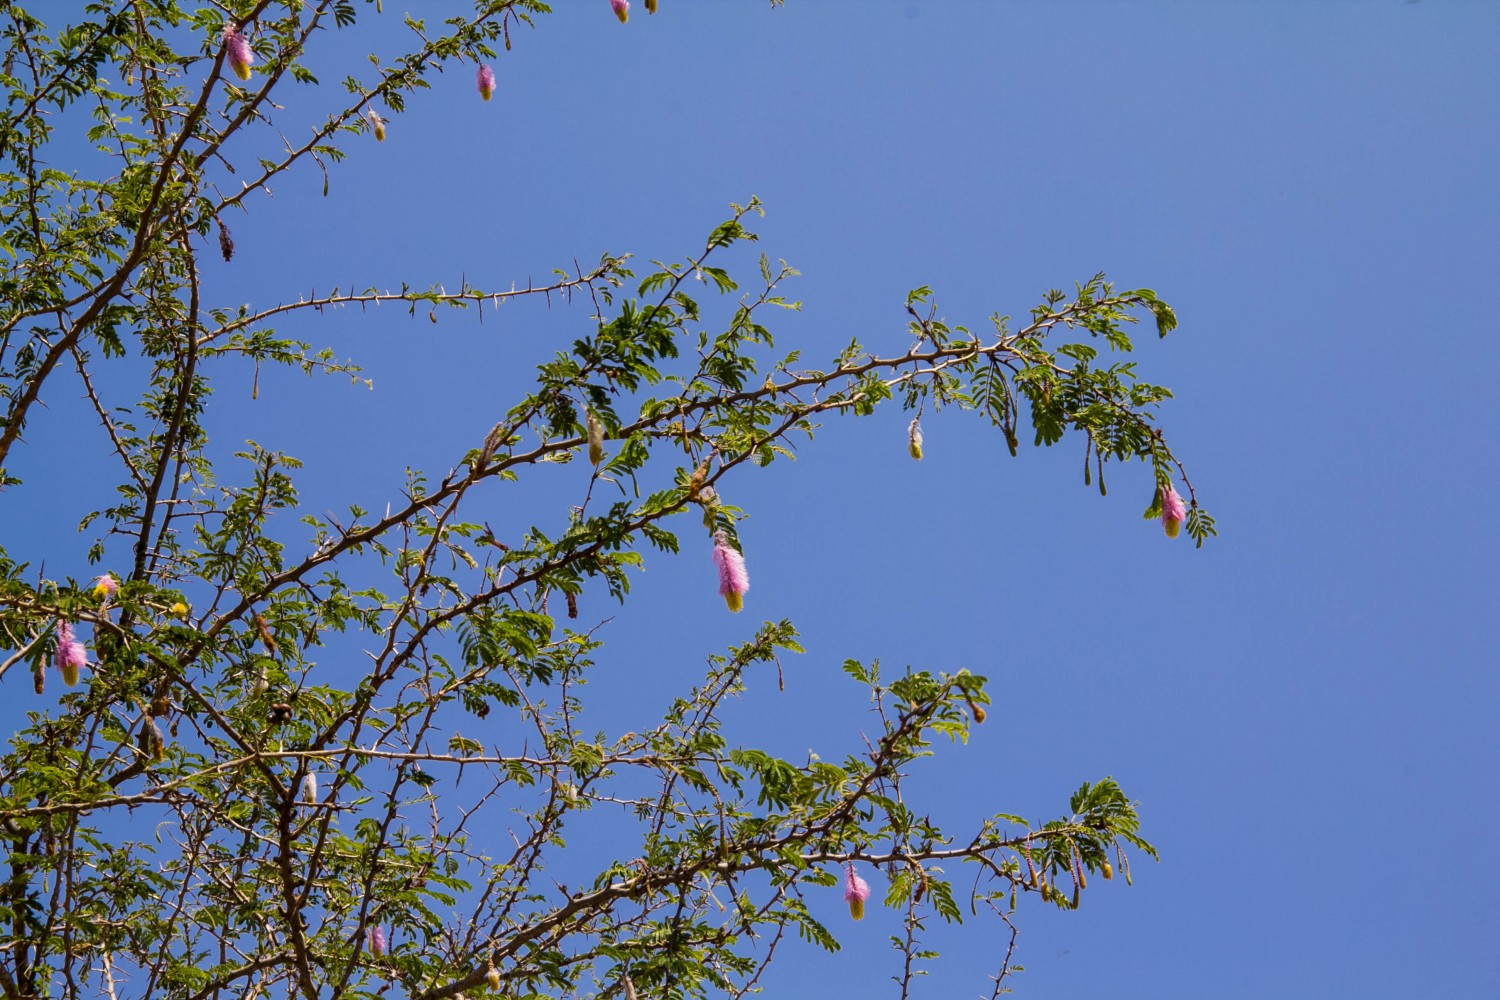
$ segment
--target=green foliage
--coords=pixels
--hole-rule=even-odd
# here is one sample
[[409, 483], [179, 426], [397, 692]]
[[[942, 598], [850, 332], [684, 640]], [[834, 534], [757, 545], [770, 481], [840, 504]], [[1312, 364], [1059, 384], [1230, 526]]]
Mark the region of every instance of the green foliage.
[[[57, 28], [11, 4], [0, 83], [0, 252], [0, 465], [43, 413], [41, 388], [73, 370], [112, 449], [113, 505], [77, 516], [99, 536], [91, 555], [123, 583], [112, 597], [74, 579], [49, 580], [0, 554], [0, 632], [10, 653], [0, 673], [20, 698], [28, 666], [38, 696], [0, 761], [0, 834], [10, 874], [0, 886], [0, 983], [7, 995], [375, 997], [391, 990], [423, 1000], [487, 991], [492, 969], [505, 997], [611, 995], [628, 976], [640, 996], [698, 997], [751, 990], [784, 937], [836, 952], [839, 933], [819, 921], [847, 863], [866, 869], [898, 923], [902, 989], [938, 953], [923, 943], [929, 914], [954, 923], [987, 910], [1006, 928], [1027, 895], [1072, 909], [1090, 876], [1128, 870], [1126, 847], [1155, 858], [1132, 804], [1109, 778], [1078, 790], [1065, 817], [1036, 825], [1004, 813], [963, 834], [947, 833], [909, 785], [909, 765], [967, 737], [990, 701], [981, 676], [845, 662], [843, 671], [874, 714], [868, 745], [835, 763], [733, 744], [721, 728], [737, 696], [801, 650], [791, 622], [763, 622], [750, 639], [710, 658], [705, 675], [654, 719], [615, 733], [582, 729], [583, 691], [601, 641], [576, 621], [582, 601], [624, 601], [648, 553], [676, 554], [682, 533], [734, 533], [741, 510], [723, 497], [736, 476], [788, 457], [828, 414], [868, 415], [885, 403], [978, 410], [1014, 456], [1029, 424], [1035, 445], [1082, 441], [1087, 484], [1112, 460], [1149, 462], [1153, 486], [1178, 481], [1189, 491], [1188, 534], [1200, 544], [1216, 531], [1154, 419], [1169, 391], [1137, 379], [1128, 326], [1149, 314], [1164, 337], [1177, 319], [1150, 289], [1117, 290], [1101, 276], [1045, 298], [1021, 328], [998, 316], [984, 335], [943, 322], [926, 286], [907, 296], [909, 347], [875, 352], [855, 341], [820, 368], [776, 347], [773, 326], [794, 268], [760, 255], [754, 274], [733, 273], [723, 251], [753, 242], [757, 200], [736, 206], [694, 255], [634, 271], [623, 255], [524, 289], [335, 289], [319, 297], [233, 308], [202, 301], [198, 255], [234, 252], [226, 223], [239, 212], [274, 210], [263, 197], [274, 178], [339, 164], [377, 106], [393, 115], [443, 67], [493, 57], [549, 9], [536, 0], [478, 0], [466, 16], [407, 20], [412, 48], [349, 71], [312, 136], [272, 161], [242, 152], [239, 133], [321, 86], [301, 60], [328, 26], [347, 30], [384, 13], [380, 2], [239, 2], [195, 8], [156, 1], [84, 7], [80, 24]], [[403, 303], [415, 314], [574, 294], [599, 308], [588, 329], [538, 368], [534, 387], [441, 476], [409, 470], [404, 502], [377, 516], [358, 507], [317, 516], [299, 505], [297, 458], [254, 442], [216, 465], [205, 430], [214, 371], [233, 360], [361, 380], [357, 366], [275, 327], [344, 304]], [[602, 425], [607, 452], [561, 522], [498, 533], [470, 512], [481, 489], [587, 453], [589, 413]], [[80, 687], [59, 690], [52, 658], [60, 620], [91, 629], [93, 666]], [[61, 127], [78, 128], [112, 163], [103, 179], [56, 169], [49, 147]], [[220, 34], [230, 13], [256, 50], [251, 81], [228, 75]], [[569, 838], [610, 816], [614, 856], [578, 858]], [[370, 948], [373, 927], [391, 935], [385, 955]]]

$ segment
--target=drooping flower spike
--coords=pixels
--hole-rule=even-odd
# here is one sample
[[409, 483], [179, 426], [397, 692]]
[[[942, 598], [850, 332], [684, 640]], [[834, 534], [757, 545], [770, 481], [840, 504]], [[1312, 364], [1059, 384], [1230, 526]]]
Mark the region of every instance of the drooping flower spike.
[[377, 141], [384, 142], [386, 134], [385, 129], [386, 120], [382, 117], [372, 108], [366, 110], [365, 116], [371, 126]]
[[1161, 517], [1167, 538], [1176, 538], [1186, 517], [1186, 508], [1182, 499], [1171, 485], [1167, 484], [1160, 492], [1161, 508]]
[[870, 894], [870, 889], [868, 885], [856, 872], [854, 864], [851, 860], [847, 865], [844, 898], [850, 909], [851, 917], [855, 920], [863, 920], [864, 912], [864, 905]]
[[93, 596], [107, 602], [119, 589], [119, 583], [110, 573], [105, 573], [94, 580], [92, 584]]
[[65, 683], [70, 686], [76, 685], [79, 678], [79, 669], [87, 664], [87, 653], [85, 645], [76, 639], [72, 625], [65, 621], [60, 621], [57, 630], [57, 642], [53, 660], [54, 665], [60, 672]]
[[233, 22], [227, 22], [224, 27], [222, 37], [225, 47], [227, 60], [240, 81], [248, 81], [251, 77], [251, 67], [254, 61], [254, 55], [250, 46]]
[[611, 8], [618, 19], [622, 24], [628, 21], [630, 5], [629, 0], [609, 0]]
[[308, 772], [304, 777], [302, 782], [301, 791], [303, 801], [308, 804], [316, 804], [318, 800], [318, 783], [316, 774], [312, 772]]
[[481, 64], [478, 69], [476, 79], [478, 89], [483, 101], [489, 101], [493, 95], [496, 84], [495, 76], [492, 68], [486, 64]]
[[908, 431], [909, 437], [909, 452], [912, 458], [919, 461], [923, 458], [923, 446], [924, 438], [919, 418], [913, 418], [909, 425]]
[[369, 947], [371, 954], [377, 957], [384, 955], [387, 944], [385, 933], [381, 927], [376, 926], [369, 929]]
[[720, 529], [714, 536], [715, 543], [712, 558], [719, 571], [719, 593], [725, 598], [727, 607], [733, 612], [739, 612], [743, 607], [743, 594], [749, 590], [749, 581], [743, 555], [729, 543], [726, 533]]

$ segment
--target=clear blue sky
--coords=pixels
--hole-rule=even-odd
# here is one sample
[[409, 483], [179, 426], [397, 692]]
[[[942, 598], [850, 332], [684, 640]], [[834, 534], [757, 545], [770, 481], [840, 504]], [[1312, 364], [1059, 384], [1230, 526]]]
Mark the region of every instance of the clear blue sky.
[[[731, 726], [744, 737], [835, 758], [857, 747], [864, 706], [837, 666], [847, 656], [989, 675], [997, 707], [968, 748], [945, 748], [926, 769], [928, 806], [955, 823], [999, 809], [1051, 818], [1081, 781], [1113, 774], [1135, 799], [1164, 860], [1088, 893], [1081, 911], [1022, 910], [1020, 997], [1493, 997], [1500, 994], [1499, 884], [1489, 838], [1500, 823], [1495, 557], [1497, 321], [1491, 304], [1500, 245], [1500, 3], [1054, 3], [792, 0], [780, 11], [754, 0], [669, 0], [619, 26], [604, 0], [564, 0], [496, 61], [498, 96], [482, 105], [466, 68], [451, 73], [392, 120], [385, 144], [354, 140], [325, 200], [317, 174], [285, 180], [233, 225], [239, 256], [204, 266], [220, 303], [283, 301], [313, 287], [471, 281], [507, 286], [607, 251], [679, 258], [752, 192], [767, 204], [760, 248], [804, 272], [787, 291], [807, 304], [776, 327], [812, 363], [855, 337], [882, 351], [904, 346], [904, 291], [929, 283], [947, 320], [980, 328], [992, 311], [1022, 316], [1043, 292], [1104, 270], [1126, 287], [1151, 286], [1176, 307], [1180, 331], [1139, 351], [1143, 374], [1176, 390], [1163, 421], [1224, 535], [1200, 552], [1139, 519], [1151, 491], [1145, 468], [1115, 469], [1107, 500], [1081, 484], [1079, 447], [1012, 458], [972, 414], [928, 417], [926, 461], [907, 460], [901, 413], [832, 422], [798, 462], [732, 481], [726, 497], [752, 513], [742, 529], [753, 585], [744, 616], [723, 614], [702, 540], [685, 527], [680, 558], [652, 557], [625, 611], [586, 597], [584, 617], [616, 616], [592, 695], [649, 712], [698, 673], [703, 656], [747, 636], [759, 618], [794, 618], [810, 651], [787, 664], [787, 693], [756, 692]], [[247, 371], [220, 375], [222, 449], [248, 436], [306, 459], [310, 508], [394, 500], [405, 463], [440, 473], [483, 436], [541, 359], [588, 327], [587, 309], [509, 308], [485, 319], [355, 311], [287, 329], [363, 362], [376, 390], [265, 372], [253, 404]], [[878, 911], [851, 930], [832, 890], [824, 916], [845, 934], [842, 955], [789, 951], [767, 995], [889, 994], [896, 916]], [[984, 921], [948, 940], [922, 996], [974, 996], [999, 958]], [[97, 430], [33, 426], [19, 470], [82, 504], [89, 488], [55, 457], [66, 436], [102, 455]], [[323, 79], [332, 85], [398, 24], [388, 0], [385, 26], [327, 37]], [[87, 543], [63, 522], [47, 571]], [[566, 503], [578, 485], [560, 468], [543, 499]], [[495, 521], [531, 516], [496, 493]]]

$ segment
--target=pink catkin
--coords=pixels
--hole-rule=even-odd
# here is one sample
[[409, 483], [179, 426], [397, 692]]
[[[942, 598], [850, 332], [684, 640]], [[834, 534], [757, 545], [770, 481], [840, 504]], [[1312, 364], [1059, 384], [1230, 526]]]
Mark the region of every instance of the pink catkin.
[[112, 598], [119, 588], [119, 583], [112, 574], [106, 573], [95, 579], [91, 584], [94, 596], [106, 600]]
[[384, 955], [386, 948], [386, 938], [383, 929], [379, 926], [370, 928], [369, 935], [369, 948], [372, 954], [378, 957]]
[[851, 917], [855, 920], [861, 920], [864, 915], [864, 905], [870, 894], [870, 889], [868, 885], [856, 872], [854, 864], [851, 860], [847, 866], [844, 898], [850, 909]]
[[719, 571], [719, 592], [725, 599], [729, 610], [736, 613], [743, 608], [743, 596], [750, 586], [743, 555], [729, 544], [725, 531], [715, 532], [712, 558]]
[[227, 59], [231, 67], [240, 80], [247, 81], [251, 78], [251, 66], [254, 60], [254, 54], [247, 41], [232, 22], [225, 24], [222, 35], [225, 46]]
[[1186, 517], [1186, 508], [1182, 499], [1169, 483], [1164, 489], [1161, 496], [1161, 517], [1166, 535], [1170, 538], [1176, 538]]
[[493, 70], [489, 65], [481, 64], [477, 70], [476, 81], [479, 92], [483, 100], [489, 101], [493, 95], [496, 85], [495, 76]]
[[610, 5], [614, 13], [622, 24], [628, 21], [630, 5], [629, 0], [610, 0]]
[[78, 670], [87, 663], [87, 651], [83, 643], [77, 640], [70, 623], [63, 621], [58, 626], [56, 647], [53, 659], [54, 666], [58, 669], [67, 685], [72, 686], [77, 683], [79, 675]]

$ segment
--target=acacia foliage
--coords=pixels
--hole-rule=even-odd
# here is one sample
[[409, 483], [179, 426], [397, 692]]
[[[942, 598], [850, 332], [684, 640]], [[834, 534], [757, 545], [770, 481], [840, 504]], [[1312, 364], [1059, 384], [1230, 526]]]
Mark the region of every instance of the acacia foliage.
[[[1151, 855], [1134, 805], [1109, 778], [1081, 786], [1061, 817], [1043, 823], [1000, 812], [974, 830], [949, 831], [909, 805], [908, 770], [940, 736], [961, 741], [989, 704], [983, 676], [846, 663], [849, 679], [873, 705], [873, 733], [863, 753], [797, 764], [722, 735], [736, 696], [799, 645], [790, 621], [754, 625], [661, 715], [613, 733], [584, 729], [582, 686], [602, 640], [574, 619], [578, 594], [604, 591], [623, 601], [646, 552], [677, 553], [681, 531], [735, 538], [740, 510], [722, 499], [727, 483], [775, 461], [829, 415], [955, 407], [980, 413], [1008, 448], [1081, 441], [1090, 482], [1113, 460], [1150, 463], [1155, 517], [1168, 484], [1189, 490], [1188, 531], [1199, 543], [1214, 531], [1153, 417], [1167, 390], [1135, 378], [1128, 325], [1146, 317], [1164, 337], [1176, 318], [1150, 289], [1117, 290], [1100, 276], [1046, 297], [1019, 326], [998, 315], [981, 333], [942, 323], [925, 287], [909, 294], [903, 347], [878, 354], [856, 342], [818, 368], [777, 347], [772, 327], [791, 268], [763, 257], [749, 276], [721, 265], [726, 249], [753, 241], [751, 199], [686, 258], [641, 269], [620, 255], [527, 289], [376, 288], [236, 306], [217, 301], [199, 258], [233, 254], [233, 213], [275, 213], [262, 195], [281, 174], [332, 169], [444, 66], [502, 58], [516, 32], [548, 12], [542, 2], [487, 0], [409, 23], [411, 48], [352, 69], [342, 88], [319, 86], [302, 60], [325, 26], [352, 31], [382, 5], [341, 0], [184, 5], [146, 1], [91, 5], [79, 24], [57, 29], [12, 3], [4, 14], [0, 358], [0, 464], [24, 446], [24, 430], [75, 389], [110, 444], [118, 501], [92, 513], [35, 497], [39, 518], [83, 518], [104, 583], [0, 559], [0, 681], [31, 706], [0, 760], [0, 984], [7, 997], [370, 996], [395, 988], [419, 1000], [456, 996], [745, 995], [788, 941], [839, 946], [808, 906], [808, 893], [835, 891], [851, 861], [899, 917], [897, 982], [903, 996], [930, 957], [926, 924], [988, 913], [1004, 946], [993, 989], [1012, 972], [1013, 916], [1032, 899], [1071, 909], [1091, 880], [1129, 873], [1127, 848]], [[466, 311], [542, 294], [595, 305], [576, 340], [539, 367], [533, 388], [441, 476], [412, 473], [391, 510], [316, 516], [298, 507], [296, 458], [255, 444], [219, 462], [204, 431], [215, 369], [244, 361], [358, 376], [354, 366], [276, 328], [336, 305], [387, 302]], [[591, 462], [586, 495], [553, 525], [499, 533], [470, 512], [486, 491], [519, 489], [540, 464]], [[319, 100], [330, 109], [309, 140], [269, 159], [239, 150], [245, 129]], [[95, 177], [58, 168], [50, 150], [83, 117], [111, 169]], [[566, 855], [572, 824], [609, 809], [627, 831], [610, 857]], [[88, 638], [89, 667], [76, 688], [60, 683], [63, 621]], [[248, 81], [225, 62], [226, 9], [256, 55]], [[716, 334], [692, 294], [700, 283], [738, 303]], [[332, 648], [361, 651], [357, 671], [327, 669]], [[291, 517], [308, 525], [301, 545], [284, 541]], [[566, 886], [548, 874], [560, 866], [588, 875]]]

